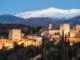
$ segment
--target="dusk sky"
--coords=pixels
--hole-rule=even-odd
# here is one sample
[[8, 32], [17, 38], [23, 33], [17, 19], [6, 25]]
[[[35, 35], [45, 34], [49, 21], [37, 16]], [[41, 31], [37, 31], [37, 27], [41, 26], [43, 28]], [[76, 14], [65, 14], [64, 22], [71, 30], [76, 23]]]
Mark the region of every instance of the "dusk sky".
[[22, 12], [33, 11], [37, 10], [46, 9], [51, 7], [63, 9], [80, 9], [80, 0], [0, 0], [0, 14], [13, 14]]

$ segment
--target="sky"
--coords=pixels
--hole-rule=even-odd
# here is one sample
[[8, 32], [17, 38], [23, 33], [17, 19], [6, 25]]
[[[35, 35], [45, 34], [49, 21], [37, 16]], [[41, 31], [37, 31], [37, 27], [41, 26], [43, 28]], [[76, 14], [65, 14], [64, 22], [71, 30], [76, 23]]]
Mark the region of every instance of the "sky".
[[22, 12], [34, 11], [43, 9], [47, 9], [51, 7], [62, 9], [80, 9], [80, 0], [0, 0], [0, 14], [14, 14]]

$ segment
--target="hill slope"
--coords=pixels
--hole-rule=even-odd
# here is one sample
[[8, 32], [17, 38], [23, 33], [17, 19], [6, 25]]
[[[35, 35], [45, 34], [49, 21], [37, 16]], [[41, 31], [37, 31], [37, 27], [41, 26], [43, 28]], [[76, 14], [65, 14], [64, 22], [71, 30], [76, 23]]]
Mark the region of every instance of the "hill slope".
[[0, 15], [0, 22], [3, 23], [7, 23], [20, 24], [28, 25], [34, 27], [41, 27], [48, 28], [48, 24], [50, 23], [53, 24], [54, 29], [55, 28], [59, 28], [59, 25], [62, 23], [70, 23], [72, 28], [72, 25], [76, 24], [80, 24], [80, 16], [76, 16], [76, 17], [70, 19], [60, 18], [55, 18], [45, 17], [41, 17], [31, 18], [25, 19], [11, 15]]

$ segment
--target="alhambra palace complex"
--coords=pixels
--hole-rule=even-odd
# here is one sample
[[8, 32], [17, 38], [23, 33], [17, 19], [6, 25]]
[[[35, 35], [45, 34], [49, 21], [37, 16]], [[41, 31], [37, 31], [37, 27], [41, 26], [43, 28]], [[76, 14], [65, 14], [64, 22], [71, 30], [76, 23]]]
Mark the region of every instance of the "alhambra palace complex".
[[4, 48], [2, 47], [7, 47], [7, 49], [10, 49], [14, 47], [14, 42], [18, 43], [18, 45], [22, 45], [20, 44], [24, 43], [24, 47], [30, 46], [31, 45], [36, 46], [40, 46], [42, 44], [42, 40], [43, 36], [47, 36], [49, 39], [49, 41], [51, 41], [55, 40], [59, 42], [63, 32], [64, 32], [64, 37], [65, 35], [67, 40], [68, 39], [71, 41], [69, 42], [74, 42], [75, 43], [80, 42], [80, 25], [74, 25], [72, 30], [71, 28], [70, 30], [70, 24], [60, 24], [60, 29], [53, 29], [52, 24], [49, 24], [49, 26], [48, 30], [41, 29], [43, 30], [39, 31], [41, 32], [36, 34], [24, 35], [25, 34], [21, 33], [21, 29], [10, 29], [9, 31], [9, 35], [8, 39], [3, 39], [5, 38], [0, 39], [0, 49]]
[[62, 35], [62, 34], [64, 30], [64, 36], [67, 36], [65, 37], [71, 41], [69, 42], [76, 42], [74, 43], [80, 42], [80, 25], [74, 25], [72, 30], [71, 28], [70, 30], [70, 24], [60, 24], [60, 30], [53, 30], [52, 28], [52, 24], [49, 24], [49, 35], [51, 39], [55, 39], [59, 41], [59, 40]]

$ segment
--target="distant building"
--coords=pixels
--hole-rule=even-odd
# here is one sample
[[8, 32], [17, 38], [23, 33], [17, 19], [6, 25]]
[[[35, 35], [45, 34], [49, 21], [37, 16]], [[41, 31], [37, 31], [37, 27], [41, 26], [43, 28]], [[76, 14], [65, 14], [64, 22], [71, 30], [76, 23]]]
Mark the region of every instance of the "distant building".
[[20, 40], [21, 38], [21, 29], [13, 29], [9, 30], [9, 40]]
[[41, 36], [33, 35], [28, 35], [27, 38], [33, 40], [37, 41], [36, 42], [36, 46], [40, 46], [42, 43], [42, 37]]

